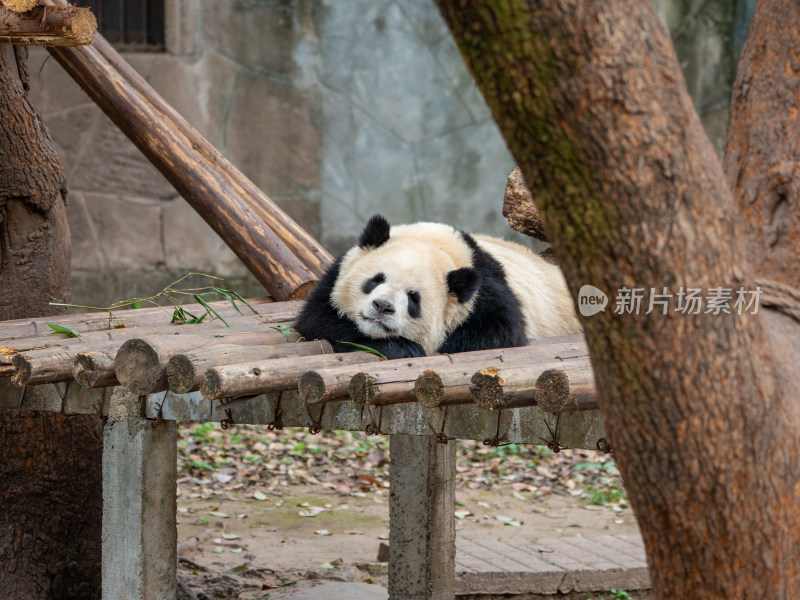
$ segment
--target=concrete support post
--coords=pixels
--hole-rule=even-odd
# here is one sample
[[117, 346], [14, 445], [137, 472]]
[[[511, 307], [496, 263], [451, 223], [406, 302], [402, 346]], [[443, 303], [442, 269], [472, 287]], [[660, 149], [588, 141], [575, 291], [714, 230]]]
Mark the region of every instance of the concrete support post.
[[389, 586], [390, 600], [452, 600], [454, 596], [455, 562], [455, 531], [454, 516], [455, 494], [455, 444], [451, 441], [446, 444], [437, 443], [434, 436], [416, 436], [396, 434], [390, 436], [391, 481], [390, 494], [390, 543]]
[[103, 600], [174, 600], [176, 596], [177, 533], [176, 528], [176, 422], [165, 421], [153, 427], [153, 422], [143, 418], [143, 398], [118, 387], [112, 396], [109, 419], [104, 428], [103, 477], [102, 588]]

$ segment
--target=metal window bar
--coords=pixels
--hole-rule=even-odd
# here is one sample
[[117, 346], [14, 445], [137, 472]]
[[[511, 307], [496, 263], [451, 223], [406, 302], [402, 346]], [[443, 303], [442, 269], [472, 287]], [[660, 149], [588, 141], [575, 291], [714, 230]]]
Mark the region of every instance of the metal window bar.
[[123, 46], [133, 50], [159, 50], [164, 48], [164, 0], [83, 0], [82, 4], [88, 6], [96, 16], [98, 23], [98, 30], [110, 43]]

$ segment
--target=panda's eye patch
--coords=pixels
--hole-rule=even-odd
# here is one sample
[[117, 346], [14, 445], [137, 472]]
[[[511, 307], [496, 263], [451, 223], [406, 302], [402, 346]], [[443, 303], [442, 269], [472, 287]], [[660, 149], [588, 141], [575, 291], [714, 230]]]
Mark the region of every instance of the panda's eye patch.
[[421, 297], [419, 293], [415, 291], [407, 291], [408, 303], [408, 314], [413, 318], [419, 318], [421, 311]]
[[379, 285], [385, 281], [385, 274], [381, 273], [377, 274], [363, 283], [362, 287], [362, 292], [365, 294], [369, 294]]

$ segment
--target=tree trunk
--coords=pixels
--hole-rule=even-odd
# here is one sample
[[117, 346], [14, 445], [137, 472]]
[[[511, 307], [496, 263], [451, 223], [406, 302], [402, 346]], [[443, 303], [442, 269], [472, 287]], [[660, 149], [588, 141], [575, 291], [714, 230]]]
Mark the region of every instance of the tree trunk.
[[[797, 232], [787, 233], [798, 217], [781, 214], [797, 203], [796, 194], [772, 215], [782, 233], [768, 252], [786, 250], [786, 257], [756, 258], [744, 250], [761, 234], [750, 215], [744, 231], [720, 166], [691, 103], [667, 33], [649, 2], [556, 0], [467, 3], [456, 0], [437, 1], [531, 189], [535, 189], [542, 216], [573, 294], [588, 283], [616, 296], [622, 287], [678, 293], [681, 288], [755, 290], [753, 258], [761, 275], [797, 286]], [[796, 404], [797, 354], [775, 344], [770, 309], [744, 314], [681, 314], [674, 298], [668, 314], [617, 314], [613, 302], [607, 310], [583, 319], [603, 418], [645, 540], [654, 598], [800, 598], [800, 528], [793, 526], [800, 501], [800, 450]], [[792, 118], [798, 90], [775, 85], [775, 79], [797, 79], [796, 20], [773, 18], [799, 11], [795, 3], [775, 4], [774, 17], [764, 16], [771, 3], [762, 2], [750, 36], [773, 38], [774, 50], [758, 48], [753, 70], [772, 73], [763, 85], [778, 88], [793, 100], [785, 105], [786, 121]], [[798, 139], [768, 103], [751, 103], [785, 145]], [[742, 174], [744, 188], [753, 189], [773, 164], [770, 159]], [[797, 344], [798, 323], [781, 316], [786, 334]], [[757, 85], [740, 79], [738, 93], [746, 95]], [[761, 266], [785, 261], [792, 265], [765, 272]], [[740, 125], [752, 132], [749, 113]], [[738, 208], [747, 214], [753, 210], [740, 200]]]
[[[97, 417], [0, 410], [0, 559], [0, 588], [4, 597], [33, 599], [100, 598], [100, 528], [102, 515], [100, 423]], [[0, 266], [0, 320], [52, 314], [51, 301], [68, 302], [70, 295], [70, 239], [66, 221], [64, 199], [66, 192], [63, 170], [38, 111], [30, 105], [17, 78], [11, 48], [0, 48], [0, 203], [2, 262]], [[1, 380], [0, 386], [10, 386], [8, 379]]]

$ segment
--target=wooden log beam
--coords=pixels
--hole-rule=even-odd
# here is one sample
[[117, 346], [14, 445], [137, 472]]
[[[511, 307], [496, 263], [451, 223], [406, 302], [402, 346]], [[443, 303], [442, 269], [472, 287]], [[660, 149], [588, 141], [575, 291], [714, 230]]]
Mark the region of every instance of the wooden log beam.
[[[351, 378], [348, 391], [352, 402], [358, 405], [373, 405], [377, 406], [410, 402], [416, 402], [416, 397], [413, 392], [413, 382], [401, 381], [395, 381], [379, 384], [376, 378], [369, 374], [363, 372], [356, 374]], [[466, 401], [471, 401], [468, 395]]]
[[322, 340], [318, 341], [274, 344], [254, 347], [249, 346], [225, 345], [205, 347], [174, 355], [169, 359], [166, 370], [168, 389], [174, 393], [182, 394], [198, 390], [203, 382], [207, 371], [215, 367], [283, 358], [328, 354], [333, 354], [333, 350], [329, 342]]
[[111, 354], [124, 343], [120, 340], [76, 345], [60, 346], [27, 352], [14, 355], [12, 359], [13, 372], [11, 379], [14, 384], [21, 386], [35, 385], [67, 381], [73, 378], [73, 362], [79, 352], [86, 352], [103, 351]]
[[30, 10], [36, 6], [38, 0], [0, 0], [0, 4], [7, 9], [14, 12], [20, 13], [24, 13]]
[[[303, 374], [298, 386], [302, 398], [306, 398], [308, 403], [328, 402], [350, 398], [357, 402], [382, 403], [413, 402], [416, 379], [426, 370], [431, 369], [438, 371], [462, 370], [468, 388], [470, 378], [475, 371], [488, 366], [510, 364], [520, 361], [546, 361], [588, 355], [582, 335], [577, 335], [539, 340], [533, 345], [515, 348], [487, 350], [456, 354], [384, 361], [370, 364], [364, 372], [353, 374], [350, 367], [339, 367]], [[470, 401], [465, 387], [465, 402]]]
[[367, 353], [352, 352], [340, 354], [309, 356], [294, 358], [278, 359], [266, 362], [262, 361], [217, 367], [208, 370], [199, 391], [208, 399], [219, 399], [235, 396], [254, 395], [267, 392], [297, 388], [299, 378], [306, 372], [331, 367], [337, 365], [354, 365], [379, 361], [380, 357]]
[[267, 332], [244, 331], [244, 332], [205, 334], [178, 336], [156, 336], [127, 340], [119, 347], [115, 359], [115, 371], [118, 381], [127, 388], [137, 394], [146, 394], [168, 390], [168, 383], [166, 371], [169, 359], [176, 354], [183, 353], [202, 347], [208, 348], [221, 345], [257, 346], [277, 344], [293, 347], [281, 333], [273, 331]]
[[[14, 354], [9, 358], [14, 369], [11, 374], [13, 382], [18, 385], [34, 385], [67, 381], [75, 377], [76, 368], [75, 363], [80, 353], [87, 354], [91, 359], [82, 361], [82, 365], [93, 366], [92, 370], [100, 372], [85, 376], [87, 381], [91, 378], [94, 383], [89, 387], [99, 387], [100, 380], [115, 385], [110, 374], [104, 370], [109, 366], [102, 356], [114, 357], [127, 343], [143, 338], [132, 338], [119, 335], [114, 331], [102, 332], [110, 335], [111, 339], [95, 336], [94, 340], [75, 339], [61, 340], [59, 344]], [[159, 340], [158, 345], [162, 348], [180, 348], [195, 347], [199, 344], [209, 345], [231, 343], [247, 345], [266, 343], [285, 343], [293, 340], [276, 331], [253, 331], [253, 327], [216, 328], [207, 332], [190, 330], [194, 325], [176, 327], [175, 331], [150, 338]], [[163, 364], [159, 362], [153, 369], [165, 368], [166, 358]], [[80, 374], [82, 367], [77, 369]]]
[[[153, 325], [169, 325], [174, 309], [170, 306], [113, 311], [114, 319], [105, 311], [58, 315], [43, 317], [19, 319], [0, 322], [0, 344], [7, 346], [11, 340], [19, 340], [25, 338], [70, 339], [62, 335], [52, 335], [52, 330], [45, 324], [48, 322], [67, 327], [81, 333], [91, 331], [109, 330], [120, 324], [126, 327]], [[292, 321], [302, 305], [296, 302], [273, 302], [268, 298], [256, 298], [247, 300], [267, 322], [272, 320], [283, 321]], [[230, 317], [235, 318], [239, 315], [227, 300], [208, 303], [226, 320]], [[195, 314], [202, 314], [205, 310], [198, 304], [191, 303], [182, 307]]]
[[[6, 345], [0, 346], [0, 366], [11, 363], [14, 355], [38, 351], [54, 350], [58, 348], [86, 348], [87, 344], [93, 344], [110, 341], [119, 341], [120, 345], [127, 340], [155, 336], [170, 336], [215, 334], [224, 335], [235, 333], [263, 331], [284, 335], [271, 328], [272, 324], [264, 323], [265, 319], [259, 315], [252, 317], [227, 318], [228, 326], [218, 320], [207, 323], [193, 324], [165, 324], [157, 326], [148, 326], [114, 329], [82, 333], [79, 338], [58, 335], [34, 338], [26, 338], [11, 341]], [[286, 340], [295, 341], [300, 337], [296, 334], [289, 334]], [[273, 326], [287, 327], [288, 323], [282, 322]]]
[[554, 414], [571, 411], [597, 409], [597, 404], [594, 380], [589, 359], [574, 359], [560, 363], [554, 363], [530, 365], [516, 365], [510, 368], [494, 368], [484, 369], [473, 374], [470, 389], [474, 403], [485, 410], [498, 410], [528, 406], [539, 406]]
[[93, 46], [68, 49], [49, 48], [56, 59], [100, 107], [172, 184], [175, 188], [235, 252], [248, 268], [277, 300], [304, 297], [333, 260], [328, 253], [188, 124], [175, 110], [98, 35]]
[[471, 373], [464, 370], [443, 372], [429, 369], [423, 372], [413, 383], [413, 393], [420, 404], [428, 408], [469, 403], [473, 402], [470, 390]]
[[73, 361], [72, 370], [72, 376], [82, 386], [88, 388], [115, 387], [119, 385], [114, 368], [114, 362], [117, 348], [112, 351], [100, 350], [78, 353]]
[[88, 8], [53, 6], [37, 6], [26, 12], [15, 12], [0, 6], [0, 44], [27, 45], [70, 47], [91, 44], [97, 29], [97, 23], [95, 17]]

